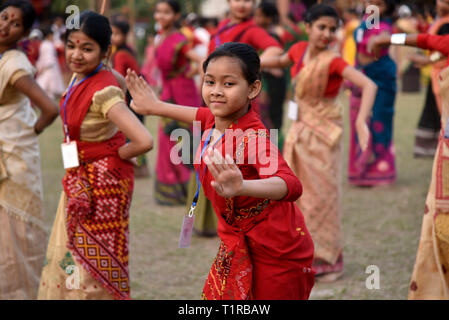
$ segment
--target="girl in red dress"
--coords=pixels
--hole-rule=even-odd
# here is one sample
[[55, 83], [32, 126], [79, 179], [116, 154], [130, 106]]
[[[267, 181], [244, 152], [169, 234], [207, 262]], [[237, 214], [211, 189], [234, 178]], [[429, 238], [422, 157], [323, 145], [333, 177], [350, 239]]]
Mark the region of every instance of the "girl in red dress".
[[[282, 48], [278, 41], [255, 23], [252, 17], [256, 7], [256, 0], [228, 0], [229, 8], [229, 18], [222, 20], [219, 24], [216, 32], [212, 34], [208, 52], [210, 54], [219, 46], [227, 42], [238, 42], [247, 44], [251, 46], [260, 53], [261, 58], [279, 55], [282, 53]], [[210, 203], [204, 196], [201, 190], [199, 197], [199, 205], [195, 227], [195, 231], [202, 236], [216, 235], [216, 231], [217, 223]], [[187, 205], [193, 199], [194, 184], [195, 180], [192, 176], [189, 187], [188, 200]], [[260, 113], [259, 98], [253, 102], [252, 106], [257, 115]]]
[[211, 54], [203, 65], [204, 77], [201, 95], [209, 108], [193, 108], [166, 103], [158, 100], [148, 85], [133, 72], [128, 71], [127, 84], [133, 99], [132, 107], [138, 113], [168, 117], [185, 122], [199, 121], [204, 132], [203, 140], [197, 153], [195, 168], [206, 196], [211, 201], [218, 218], [218, 234], [221, 239], [220, 247], [203, 290], [203, 299], [307, 299], [314, 283], [314, 274], [312, 270], [313, 243], [300, 211], [294, 202], [302, 193], [301, 184], [270, 140], [269, 134], [250, 104], [261, 91], [260, 70], [260, 61], [256, 51], [249, 45], [238, 43], [226, 43]]

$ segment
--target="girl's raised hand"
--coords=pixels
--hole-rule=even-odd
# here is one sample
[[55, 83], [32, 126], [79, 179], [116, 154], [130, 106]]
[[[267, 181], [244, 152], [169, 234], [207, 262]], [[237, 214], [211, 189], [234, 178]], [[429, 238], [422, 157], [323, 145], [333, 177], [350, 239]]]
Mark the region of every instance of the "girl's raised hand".
[[153, 91], [148, 84], [142, 77], [138, 77], [134, 70], [127, 69], [126, 83], [127, 87], [132, 97], [131, 108], [136, 112], [143, 115], [152, 115], [156, 114], [158, 107], [159, 100]]
[[224, 159], [217, 149], [210, 148], [207, 153], [204, 159], [207, 166], [216, 181], [211, 181], [211, 185], [219, 195], [223, 197], [228, 198], [238, 195], [243, 183], [243, 177], [241, 172], [230, 156], [228, 154]]

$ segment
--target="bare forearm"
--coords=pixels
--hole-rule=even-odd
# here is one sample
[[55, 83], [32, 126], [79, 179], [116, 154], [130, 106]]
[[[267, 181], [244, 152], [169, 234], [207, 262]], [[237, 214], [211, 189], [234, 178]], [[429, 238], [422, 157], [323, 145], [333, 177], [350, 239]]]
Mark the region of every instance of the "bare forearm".
[[375, 100], [377, 92], [377, 86], [373, 83], [375, 82], [368, 82], [362, 89], [362, 96], [361, 100], [360, 109], [357, 117], [357, 121], [364, 122], [367, 120], [371, 112], [371, 110]]
[[57, 117], [58, 113], [50, 113], [52, 114], [46, 113], [42, 113], [36, 122], [34, 128], [36, 134], [40, 134], [43, 130], [53, 122], [56, 117]]
[[179, 121], [188, 123], [192, 123], [196, 118], [197, 108], [185, 106], [182, 106], [161, 101], [157, 102], [157, 107], [155, 115], [170, 118]]
[[143, 147], [140, 143], [132, 141], [126, 144], [119, 148], [118, 152], [121, 159], [128, 160], [138, 156], [147, 152], [151, 150], [153, 146], [152, 143], [148, 146]]
[[238, 194], [240, 196], [248, 196], [252, 197], [265, 199], [280, 200], [286, 196], [288, 192], [287, 185], [283, 179], [279, 177], [271, 177], [266, 179], [248, 180], [244, 180]]

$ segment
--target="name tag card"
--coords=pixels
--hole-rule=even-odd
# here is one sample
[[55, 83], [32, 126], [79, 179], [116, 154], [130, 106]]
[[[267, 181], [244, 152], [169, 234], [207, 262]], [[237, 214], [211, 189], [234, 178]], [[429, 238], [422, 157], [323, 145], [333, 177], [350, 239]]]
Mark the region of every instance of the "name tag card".
[[188, 248], [190, 245], [193, 229], [195, 216], [194, 215], [190, 216], [189, 215], [185, 215], [184, 217], [179, 240], [178, 247], [181, 248]]
[[79, 166], [79, 163], [76, 140], [71, 142], [62, 144], [61, 146], [63, 161], [64, 168], [67, 169], [77, 167]]
[[294, 121], [297, 121], [298, 119], [298, 106], [296, 102], [292, 100], [290, 100], [288, 104], [288, 118]]

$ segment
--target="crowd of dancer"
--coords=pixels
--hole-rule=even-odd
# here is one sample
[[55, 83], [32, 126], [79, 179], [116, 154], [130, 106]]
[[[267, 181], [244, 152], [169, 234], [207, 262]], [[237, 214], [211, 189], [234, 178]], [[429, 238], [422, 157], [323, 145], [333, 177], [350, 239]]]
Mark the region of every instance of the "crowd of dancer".
[[[449, 37], [444, 36], [449, 25], [449, 5], [444, 0], [437, 0], [436, 17], [431, 24], [429, 17], [407, 6], [397, 7], [394, 0], [366, 0], [363, 7], [336, 8], [327, 4], [301, 5], [297, 3], [288, 23], [272, 1], [228, 0], [229, 12], [219, 23], [190, 14], [184, 17], [180, 3], [175, 0], [159, 0], [154, 9], [157, 34], [149, 35], [143, 66], [139, 65], [128, 22], [121, 16], [109, 18], [89, 10], [80, 15], [80, 29], [65, 29], [62, 17], [51, 24], [32, 30], [36, 13], [28, 1], [9, 0], [0, 7], [0, 238], [0, 299], [131, 299], [129, 275], [129, 214], [135, 177], [149, 177], [150, 169], [144, 154], [153, 148], [153, 138], [144, 125], [144, 116], [158, 116], [157, 146], [154, 198], [159, 205], [182, 205], [195, 216], [194, 230], [197, 236], [220, 236], [220, 245], [203, 290], [203, 299], [308, 299], [315, 281], [333, 282], [344, 273], [342, 218], [343, 105], [337, 99], [343, 88], [349, 92], [350, 139], [349, 144], [348, 183], [362, 188], [393, 184], [397, 177], [393, 137], [394, 111], [399, 76], [404, 91], [419, 90], [419, 67], [432, 64], [425, 106], [416, 132], [415, 156], [435, 156], [430, 188], [427, 196], [421, 238], [409, 291], [409, 299], [449, 299], [449, 188], [448, 184], [449, 130], [445, 130], [449, 113], [447, 102]], [[43, 221], [43, 195], [38, 136], [60, 113], [65, 137], [61, 147], [65, 171], [60, 200], [48, 242]], [[201, 142], [197, 150], [190, 148], [189, 163], [176, 163], [171, 155], [184, 141], [172, 141], [171, 134], [178, 129], [192, 130], [195, 120], [201, 124]], [[412, 64], [403, 63], [407, 45], [433, 51], [428, 55], [413, 53]], [[379, 21], [374, 28], [365, 7], [371, 5], [378, 7]], [[75, 289], [67, 285], [67, 278], [79, 269], [79, 286]], [[278, 129], [277, 141], [269, 129]]]

